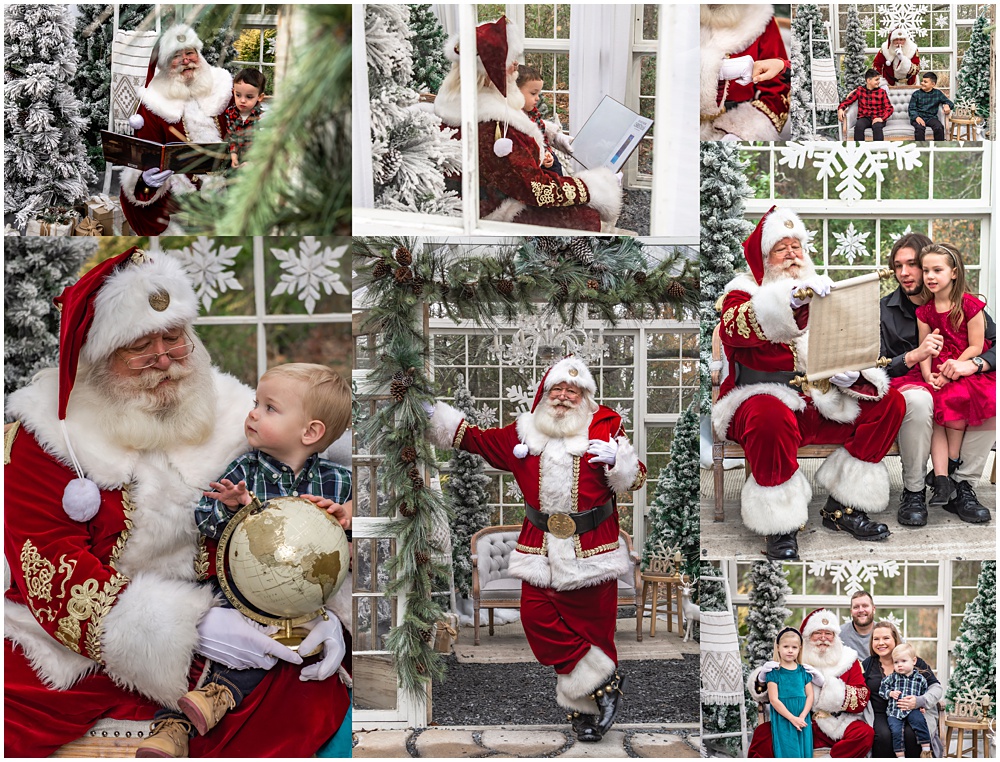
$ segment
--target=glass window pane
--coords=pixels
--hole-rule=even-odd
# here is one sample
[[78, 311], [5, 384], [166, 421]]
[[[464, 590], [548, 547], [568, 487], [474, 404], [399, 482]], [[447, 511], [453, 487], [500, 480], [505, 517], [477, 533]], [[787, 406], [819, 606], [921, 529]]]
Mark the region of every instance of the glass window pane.
[[[397, 706], [397, 677], [391, 654], [366, 654], [353, 656], [353, 700], [355, 709], [368, 710], [395, 710]], [[353, 648], [357, 651], [364, 650], [359, 643], [359, 639], [355, 638]]]
[[292, 362], [320, 363], [328, 366], [345, 378], [350, 377], [352, 363], [351, 358], [352, 340], [350, 323], [293, 323], [289, 324], [270, 324], [265, 327], [267, 347], [267, 367]]
[[642, 21], [642, 40], [658, 40], [658, 13], [659, 5], [655, 4], [644, 4], [642, 7], [643, 12]]
[[[257, 380], [257, 360], [256, 327], [251, 325], [205, 325], [197, 327], [197, 333], [204, 343], [214, 364], [222, 370], [233, 375], [248, 386], [255, 387]], [[349, 375], [350, 367], [345, 370]]]
[[979, 199], [982, 194], [981, 184], [982, 180], [982, 153], [974, 148], [963, 151], [949, 151], [936, 153], [934, 157], [934, 198], [939, 199]]

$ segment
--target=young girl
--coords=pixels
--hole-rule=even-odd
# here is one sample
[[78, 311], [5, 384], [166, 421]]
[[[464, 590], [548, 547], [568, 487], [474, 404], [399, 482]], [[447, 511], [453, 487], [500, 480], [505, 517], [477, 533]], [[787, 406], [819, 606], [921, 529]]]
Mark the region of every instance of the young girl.
[[951, 380], [941, 370], [948, 371], [950, 365], [980, 356], [990, 346], [985, 339], [984, 302], [966, 292], [966, 281], [961, 254], [950, 244], [930, 244], [919, 253], [925, 288], [933, 298], [916, 310], [920, 342], [936, 328], [944, 338], [944, 344], [939, 356], [920, 362], [921, 373], [934, 392], [934, 424], [931, 442], [931, 456], [934, 475], [932, 496], [928, 505], [946, 505], [957, 493], [950, 475], [957, 469], [965, 430], [969, 427], [979, 427], [994, 417], [996, 412], [996, 391], [995, 374], [981, 372]]
[[801, 664], [802, 636], [795, 628], [784, 628], [776, 637], [773, 660], [779, 663], [779, 667], [768, 672], [766, 676], [768, 698], [772, 709], [770, 716], [774, 756], [778, 758], [792, 758], [813, 757], [813, 738], [810, 711], [813, 705], [814, 695], [811, 676]]

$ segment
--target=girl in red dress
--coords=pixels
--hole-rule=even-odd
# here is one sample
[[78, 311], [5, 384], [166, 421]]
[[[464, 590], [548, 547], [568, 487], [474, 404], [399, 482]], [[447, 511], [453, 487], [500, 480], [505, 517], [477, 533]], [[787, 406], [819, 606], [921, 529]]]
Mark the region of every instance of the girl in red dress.
[[965, 431], [968, 427], [981, 427], [996, 416], [996, 388], [994, 372], [984, 374], [980, 371], [972, 375], [950, 379], [946, 374], [952, 364], [973, 359], [990, 347], [985, 337], [984, 301], [966, 292], [966, 278], [960, 252], [949, 244], [931, 244], [919, 252], [925, 290], [930, 291], [931, 299], [916, 310], [920, 342], [936, 328], [944, 338], [944, 345], [939, 355], [919, 363], [925, 381], [932, 387], [934, 395], [934, 425], [931, 443], [931, 456], [934, 473], [933, 494], [928, 505], [946, 505], [957, 492], [949, 475], [959, 466], [959, 456]]

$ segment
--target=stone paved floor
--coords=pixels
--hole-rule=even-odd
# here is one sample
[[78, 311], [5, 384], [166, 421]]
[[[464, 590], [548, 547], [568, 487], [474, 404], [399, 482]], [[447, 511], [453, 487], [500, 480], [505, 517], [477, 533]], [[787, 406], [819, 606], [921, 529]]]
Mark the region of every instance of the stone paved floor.
[[436, 727], [418, 730], [380, 730], [355, 732], [354, 758], [451, 758], [455, 757], [586, 758], [657, 758], [698, 757], [696, 727], [691, 725], [661, 726], [628, 724], [614, 727], [599, 743], [578, 743], [568, 726]]

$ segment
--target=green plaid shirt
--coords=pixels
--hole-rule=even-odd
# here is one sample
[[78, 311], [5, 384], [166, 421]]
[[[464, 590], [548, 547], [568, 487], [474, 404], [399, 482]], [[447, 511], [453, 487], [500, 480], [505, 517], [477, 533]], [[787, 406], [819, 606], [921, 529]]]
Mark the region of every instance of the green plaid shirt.
[[927, 680], [915, 667], [910, 675], [904, 675], [894, 672], [883, 679], [880, 686], [879, 695], [888, 700], [887, 715], [903, 720], [909, 714], [909, 710], [903, 710], [898, 707], [898, 700], [890, 697], [889, 693], [896, 690], [901, 691], [901, 697], [914, 696], [920, 696], [927, 692], [928, 686]]
[[[234, 460], [218, 480], [228, 479], [235, 484], [245, 480], [248, 490], [263, 502], [271, 498], [309, 494], [323, 497], [342, 505], [351, 498], [352, 490], [350, 469], [322, 458], [315, 454], [309, 457], [298, 475], [294, 474], [291, 468], [263, 452], [253, 450]], [[195, 511], [196, 521], [200, 532], [207, 537], [218, 538], [235, 512], [220, 501], [203, 496]]]
[[911, 96], [910, 103], [908, 109], [908, 115], [912, 124], [916, 124], [916, 120], [919, 116], [925, 120], [938, 117], [939, 108], [944, 104], [954, 109], [954, 104], [938, 88], [927, 92], [917, 89]]

